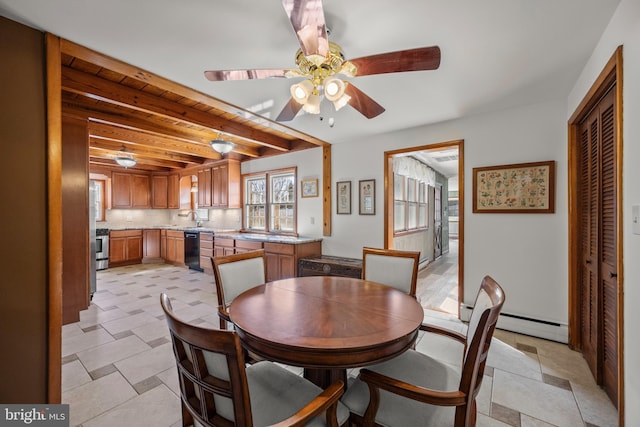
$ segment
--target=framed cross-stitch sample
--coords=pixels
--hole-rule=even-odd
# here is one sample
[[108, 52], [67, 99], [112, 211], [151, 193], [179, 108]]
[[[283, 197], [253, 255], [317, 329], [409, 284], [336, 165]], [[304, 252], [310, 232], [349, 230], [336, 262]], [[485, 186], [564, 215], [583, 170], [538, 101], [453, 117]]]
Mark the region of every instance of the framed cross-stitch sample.
[[359, 215], [375, 215], [375, 182], [374, 178], [369, 180], [359, 180]]
[[341, 181], [336, 183], [337, 207], [336, 214], [351, 214], [351, 181]]
[[473, 168], [473, 213], [554, 213], [555, 161], [539, 162]]

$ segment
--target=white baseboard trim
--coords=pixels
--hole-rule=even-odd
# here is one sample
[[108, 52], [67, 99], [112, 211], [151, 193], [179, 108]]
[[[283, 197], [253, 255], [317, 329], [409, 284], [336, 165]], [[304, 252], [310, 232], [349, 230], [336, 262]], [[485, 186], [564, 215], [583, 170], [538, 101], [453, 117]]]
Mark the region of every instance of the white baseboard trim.
[[[497, 328], [509, 331], [546, 339], [563, 343], [568, 343], [568, 326], [565, 324], [556, 323], [502, 312], [497, 323]], [[460, 316], [462, 321], [468, 321], [471, 314], [472, 307], [461, 304]]]

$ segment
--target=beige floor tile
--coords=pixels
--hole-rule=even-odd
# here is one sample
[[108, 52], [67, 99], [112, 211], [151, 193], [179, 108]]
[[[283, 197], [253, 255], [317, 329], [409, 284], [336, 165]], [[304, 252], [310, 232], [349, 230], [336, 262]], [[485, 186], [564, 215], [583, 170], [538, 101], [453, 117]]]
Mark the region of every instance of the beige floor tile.
[[173, 393], [164, 385], [161, 385], [120, 405], [107, 413], [83, 423], [83, 427], [107, 427], [131, 425], [131, 421], [135, 419], [135, 425], [142, 427], [169, 427], [181, 419], [181, 407], [178, 397]]
[[521, 415], [521, 427], [554, 427], [554, 425], [550, 424], [538, 419], [522, 414]]
[[572, 427], [584, 425], [572, 392], [518, 375], [494, 368], [493, 387], [493, 402], [535, 418], [560, 427]]
[[62, 365], [62, 391], [65, 392], [74, 388], [92, 381], [92, 379], [89, 375], [87, 371], [79, 360], [75, 360], [73, 361]]
[[118, 308], [114, 309], [105, 311], [101, 309], [95, 309], [92, 313], [84, 315], [84, 311], [80, 313], [80, 318], [79, 327], [84, 328], [108, 322], [109, 321], [125, 317], [130, 315], [128, 313]]
[[136, 314], [106, 322], [102, 324], [102, 327], [112, 334], [118, 334], [118, 333], [138, 327], [148, 323], [151, 323], [157, 320], [157, 319], [150, 315], [144, 312]]
[[500, 421], [492, 418], [484, 414], [479, 412], [477, 415], [477, 418], [476, 427], [512, 427], [507, 424]]
[[504, 343], [497, 339], [493, 339], [487, 360], [487, 365], [496, 368], [522, 376], [533, 379], [537, 381], [542, 381], [542, 373], [539, 360], [535, 354], [524, 352]]
[[169, 338], [170, 335], [166, 320], [156, 320], [136, 328], [132, 329], [132, 332], [145, 342], [147, 342], [163, 337]]
[[178, 377], [177, 368], [174, 366], [155, 375], [175, 394], [179, 397], [181, 392], [180, 389], [179, 379]]
[[86, 333], [78, 334], [68, 338], [64, 337], [62, 344], [62, 357], [64, 357], [102, 344], [115, 340], [105, 329], [100, 328], [100, 329], [93, 330]]
[[128, 358], [115, 363], [116, 368], [124, 375], [131, 384], [135, 384], [151, 376], [166, 370], [175, 365], [175, 360], [171, 343], [167, 343], [140, 354]]
[[70, 425], [75, 426], [79, 425], [92, 418], [103, 413], [136, 396], [136, 392], [120, 373], [116, 372], [70, 390], [62, 395], [62, 403], [68, 403], [70, 406]]
[[581, 381], [583, 382], [571, 382], [572, 389], [582, 416], [584, 420], [598, 427], [618, 427], [617, 416], [617, 410], [605, 392], [593, 382]]
[[148, 345], [143, 342], [138, 336], [132, 335], [127, 337], [111, 342], [77, 353], [78, 357], [87, 370], [91, 372], [106, 365], [122, 360], [134, 355], [152, 349]]

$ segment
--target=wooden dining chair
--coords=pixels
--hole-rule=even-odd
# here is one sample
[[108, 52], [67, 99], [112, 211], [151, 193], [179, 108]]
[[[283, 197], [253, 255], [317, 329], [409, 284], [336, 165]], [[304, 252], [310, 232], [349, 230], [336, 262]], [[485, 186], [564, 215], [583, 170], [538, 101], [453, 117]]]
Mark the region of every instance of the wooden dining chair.
[[476, 399], [482, 383], [488, 352], [499, 314], [505, 299], [504, 291], [491, 277], [486, 276], [481, 283], [469, 323], [466, 335], [434, 326], [423, 325], [421, 329], [431, 333], [441, 334], [462, 344], [461, 365], [455, 368], [448, 363], [412, 349], [391, 360], [361, 369], [359, 376], [350, 387], [341, 401], [351, 409], [350, 422], [360, 426], [405, 426], [409, 425], [459, 427], [476, 426]]
[[204, 328], [181, 321], [174, 315], [169, 297], [163, 293], [160, 297], [160, 302], [165, 314], [173, 345], [180, 387], [183, 426], [231, 426], [242, 427], [263, 426], [338, 426], [347, 423], [349, 411], [339, 400], [344, 388], [343, 381], [336, 381], [324, 390], [302, 377], [273, 362], [262, 361], [246, 367], [240, 340], [236, 332]]
[[253, 251], [223, 256], [218, 256], [211, 258], [216, 288], [218, 304], [218, 313], [220, 320], [220, 329], [227, 329], [228, 325], [231, 321], [228, 311], [228, 307], [237, 296], [246, 290], [265, 283], [266, 274], [265, 253], [263, 249]]
[[363, 252], [362, 279], [377, 282], [396, 288], [414, 297], [416, 296], [416, 292], [420, 252], [364, 247]]

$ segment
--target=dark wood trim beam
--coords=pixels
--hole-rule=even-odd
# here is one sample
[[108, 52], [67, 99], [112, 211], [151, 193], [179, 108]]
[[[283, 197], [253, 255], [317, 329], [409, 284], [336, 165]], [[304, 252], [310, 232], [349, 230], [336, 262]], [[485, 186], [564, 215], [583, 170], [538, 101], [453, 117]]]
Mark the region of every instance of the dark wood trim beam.
[[98, 150], [109, 151], [112, 158], [119, 154], [124, 145], [127, 153], [135, 154], [137, 156], [148, 158], [154, 158], [163, 161], [168, 161], [177, 165], [196, 164], [203, 164], [203, 158], [162, 150], [155, 149], [144, 145], [125, 143], [94, 137], [90, 137], [90, 148], [94, 148]]
[[[194, 165], [192, 162], [188, 163], [171, 160], [160, 159], [149, 155], [136, 154], [134, 156], [138, 163], [146, 165], [151, 165], [174, 169], [178, 169], [188, 167]], [[115, 160], [115, 157], [119, 154], [118, 150], [90, 147], [89, 150], [90, 157], [101, 158], [108, 160]], [[131, 152], [128, 149], [127, 152]]]

